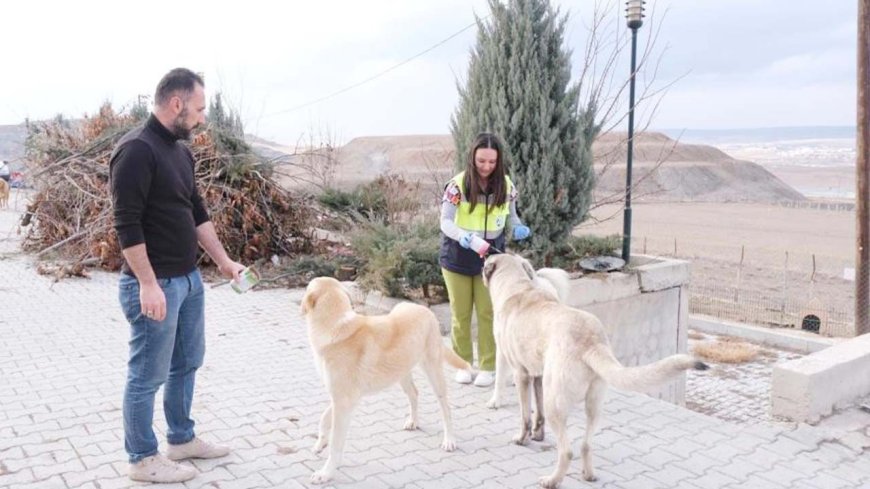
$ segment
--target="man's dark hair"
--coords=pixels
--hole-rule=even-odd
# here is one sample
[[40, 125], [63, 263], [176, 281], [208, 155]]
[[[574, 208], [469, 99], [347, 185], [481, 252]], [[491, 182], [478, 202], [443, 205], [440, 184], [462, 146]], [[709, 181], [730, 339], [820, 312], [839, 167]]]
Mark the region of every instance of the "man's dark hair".
[[155, 105], [162, 105], [169, 101], [170, 98], [178, 92], [182, 92], [185, 97], [190, 95], [194, 90], [197, 84], [204, 87], [204, 83], [201, 76], [186, 68], [175, 68], [166, 74], [159, 82], [155, 94]]

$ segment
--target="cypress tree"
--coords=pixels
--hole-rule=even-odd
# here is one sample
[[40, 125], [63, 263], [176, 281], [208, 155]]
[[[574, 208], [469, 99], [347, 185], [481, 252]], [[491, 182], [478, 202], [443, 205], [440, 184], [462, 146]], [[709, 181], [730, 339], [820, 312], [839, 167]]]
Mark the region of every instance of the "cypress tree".
[[529, 246], [537, 256], [548, 262], [554, 246], [566, 239], [573, 228], [585, 218], [590, 204], [594, 178], [591, 145], [599, 129], [595, 122], [594, 99], [580, 107], [580, 85], [571, 82], [570, 50], [564, 47], [564, 32], [568, 17], [553, 9], [548, 0], [490, 0], [491, 17], [479, 20], [476, 45], [472, 50], [465, 87], [458, 85], [460, 101], [451, 121], [451, 129], [457, 152], [456, 168], [464, 170], [468, 156], [468, 148], [476, 134], [482, 131], [492, 131], [502, 139], [506, 147], [509, 174], [520, 192], [518, 207], [522, 220], [533, 230]]

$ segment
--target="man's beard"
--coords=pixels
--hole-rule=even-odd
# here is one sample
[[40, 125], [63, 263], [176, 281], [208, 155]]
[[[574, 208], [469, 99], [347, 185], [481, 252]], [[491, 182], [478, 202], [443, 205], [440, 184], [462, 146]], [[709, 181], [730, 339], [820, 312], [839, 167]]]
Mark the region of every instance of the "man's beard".
[[188, 109], [185, 107], [182, 111], [176, 118], [173, 123], [172, 130], [176, 137], [186, 140], [190, 140], [193, 132], [198, 126], [198, 123], [192, 127], [187, 127], [184, 125], [184, 121], [188, 114]]
[[176, 137], [180, 139], [189, 140], [195, 127], [191, 128], [185, 127], [184, 124], [183, 119], [180, 117], [175, 120], [173, 124], [172, 131]]

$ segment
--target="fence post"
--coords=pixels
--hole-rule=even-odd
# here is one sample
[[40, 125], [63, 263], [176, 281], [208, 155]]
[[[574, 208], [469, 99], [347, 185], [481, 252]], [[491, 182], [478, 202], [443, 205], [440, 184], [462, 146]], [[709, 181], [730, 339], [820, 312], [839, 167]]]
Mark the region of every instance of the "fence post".
[[783, 273], [783, 290], [781, 310], [781, 316], [780, 321], [781, 325], [785, 325], [785, 320], [786, 310], [788, 298], [788, 269], [789, 253], [787, 250], [785, 253], [785, 259]]

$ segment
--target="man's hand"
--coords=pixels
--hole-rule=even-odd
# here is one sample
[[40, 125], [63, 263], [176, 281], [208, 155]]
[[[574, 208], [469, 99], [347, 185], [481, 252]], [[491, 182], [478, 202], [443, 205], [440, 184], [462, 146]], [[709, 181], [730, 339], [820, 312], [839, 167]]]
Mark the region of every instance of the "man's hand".
[[223, 277], [239, 282], [239, 275], [245, 268], [245, 266], [237, 262], [227, 259], [227, 260], [218, 264], [219, 271]]
[[166, 316], [166, 304], [165, 295], [158, 283], [155, 281], [146, 284], [140, 282], [140, 290], [139, 294], [140, 298], [141, 313], [148, 318], [159, 322], [164, 320]]

